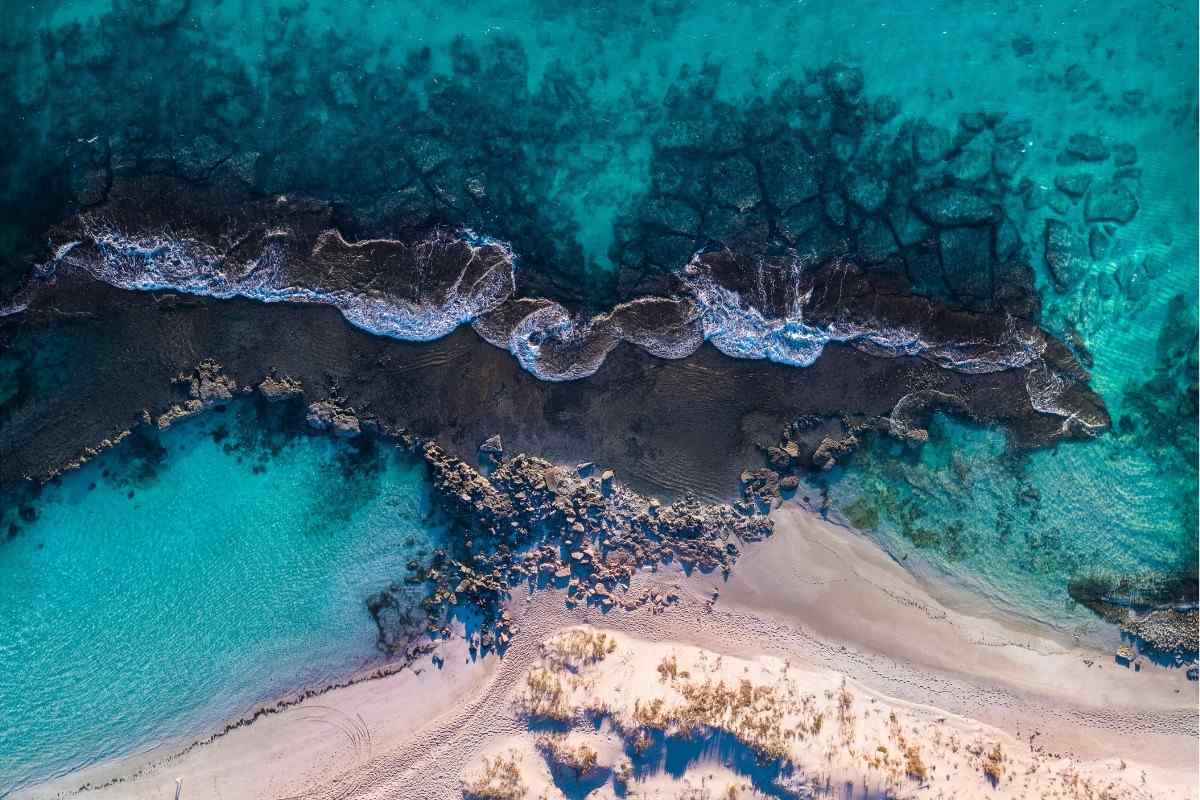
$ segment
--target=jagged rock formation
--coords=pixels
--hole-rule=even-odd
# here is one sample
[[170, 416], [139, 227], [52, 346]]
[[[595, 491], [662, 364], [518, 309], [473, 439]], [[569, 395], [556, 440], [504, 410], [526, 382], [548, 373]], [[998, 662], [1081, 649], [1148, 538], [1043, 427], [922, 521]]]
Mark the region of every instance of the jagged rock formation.
[[[603, 609], [641, 604], [647, 600], [623, 595], [635, 570], [675, 561], [686, 570], [729, 571], [743, 543], [758, 541], [772, 534], [772, 521], [748, 508], [739, 511], [725, 504], [708, 505], [691, 498], [664, 505], [616, 483], [609, 470], [598, 477], [582, 477], [577, 470], [524, 454], [498, 459], [496, 468], [487, 477], [437, 444], [405, 434], [401, 437], [428, 465], [439, 504], [455, 523], [457, 538], [450, 547], [436, 553], [430, 566], [411, 562], [409, 584], [429, 583], [432, 592], [424, 602], [430, 633], [448, 634], [447, 617], [463, 606], [479, 613], [481, 621], [472, 644], [482, 650], [503, 649], [511, 638], [510, 619], [501, 606], [511, 586], [521, 583], [565, 588], [569, 603], [591, 603]], [[371, 597], [368, 605], [380, 628], [380, 647], [395, 647], [386, 615], [401, 607], [385, 593]], [[399, 584], [391, 592], [404, 592]]]

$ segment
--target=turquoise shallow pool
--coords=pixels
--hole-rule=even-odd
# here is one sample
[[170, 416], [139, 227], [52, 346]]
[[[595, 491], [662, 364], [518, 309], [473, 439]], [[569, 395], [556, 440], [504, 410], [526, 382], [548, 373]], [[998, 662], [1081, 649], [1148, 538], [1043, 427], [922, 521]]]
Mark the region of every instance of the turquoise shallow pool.
[[38, 518], [0, 548], [0, 675], [0, 709], [0, 795], [7, 788], [142, 747], [200, 734], [282, 692], [335, 680], [377, 658], [375, 626], [363, 600], [403, 574], [406, 560], [429, 553], [433, 535], [423, 521], [428, 511], [423, 468], [388, 448], [361, 450], [329, 438], [264, 429], [252, 403], [245, 401], [169, 429], [154, 445], [129, 441], [48, 489], [32, 507]]
[[[256, 167], [271, 186], [353, 202], [360, 189], [402, 206], [407, 195], [388, 184], [391, 149], [372, 138], [400, 107], [412, 119], [436, 105], [462, 153], [430, 150], [429, 163], [494, 158], [520, 183], [520, 198], [499, 197], [489, 234], [511, 241], [523, 263], [571, 265], [568, 278], [536, 287], [607, 307], [616, 283], [624, 214], [652, 188], [650, 160], [674, 86], [711, 77], [711, 99], [747, 115], [784, 80], [837, 59], [862, 69], [865, 95], [895, 99], [900, 120], [922, 118], [952, 130], [963, 112], [990, 111], [1029, 121], [1019, 173], [1040, 200], [1006, 209], [1036, 254], [1048, 214], [1081, 226], [1082, 203], [1054, 190], [1062, 147], [1077, 133], [1135, 147], [1137, 212], [1067, 292], [1057, 291], [1040, 259], [1035, 264], [1045, 327], [1085, 348], [1115, 428], [1097, 440], [1024, 455], [1010, 453], [1001, 434], [939, 418], [930, 444], [919, 452], [883, 439], [824, 479], [834, 512], [869, 531], [900, 556], [911, 554], [1005, 606], [1074, 628], [1095, 622], [1069, 602], [1067, 581], [1098, 568], [1128, 574], [1196, 569], [1197, 14], [1195, 4], [1079, 1], [854, 3], [837, 0], [678, 3], [594, 2], [356, 4], [335, 0], [300, 3], [195, 0], [154, 4], [80, 0], [7, 8], [1, 28], [0, 87], [17, 111], [0, 136], [11, 163], [0, 241], [6, 280], [24, 247], [58, 217], [53, 197], [79, 191], [65, 176], [107, 142], [192, 142], [200, 130], [214, 148], [265, 153]], [[360, 453], [322, 437], [273, 438], [247, 404], [164, 433], [161, 462], [128, 443], [45, 491], [15, 539], [0, 545], [0, 674], [16, 679], [0, 683], [0, 795], [9, 786], [205, 727], [283, 689], [330, 678], [374, 656], [374, 631], [362, 598], [398, 575], [410, 554], [430, 548], [419, 470], [390, 452]], [[412, 74], [409, 93], [371, 94], [379, 76]], [[41, 353], [31, 367], [51, 374], [62, 354]], [[485, 64], [466, 84], [449, 80], [474, 59]]]

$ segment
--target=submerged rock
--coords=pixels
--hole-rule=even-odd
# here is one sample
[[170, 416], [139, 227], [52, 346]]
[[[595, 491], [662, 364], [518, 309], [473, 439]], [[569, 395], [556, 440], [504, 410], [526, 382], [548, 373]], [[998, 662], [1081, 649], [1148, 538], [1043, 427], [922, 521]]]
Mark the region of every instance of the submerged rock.
[[1113, 222], [1123, 224], [1130, 222], [1137, 214], [1139, 207], [1136, 197], [1130, 189], [1121, 181], [1111, 179], [1096, 182], [1092, 184], [1085, 201], [1084, 215], [1087, 223]]
[[1136, 149], [1132, 144], [1124, 143], [1120, 143], [1113, 146], [1113, 158], [1114, 164], [1120, 167], [1134, 165], [1138, 159], [1138, 154]]
[[1074, 173], [1070, 174], [1060, 174], [1055, 177], [1054, 182], [1056, 187], [1061, 191], [1071, 197], [1078, 198], [1083, 196], [1092, 182], [1093, 176], [1087, 173]]
[[1088, 266], [1078, 256], [1079, 243], [1070, 226], [1059, 220], [1047, 218], [1044, 231], [1044, 253], [1045, 261], [1058, 290], [1063, 291], [1073, 286], [1082, 277]]
[[929, 223], [941, 226], [981, 225], [995, 221], [998, 215], [993, 203], [983, 196], [962, 188], [954, 187], [947, 187], [933, 190], [918, 197], [914, 202], [914, 207], [918, 214]]
[[1085, 134], [1073, 134], [1063, 152], [1064, 159], [1059, 159], [1066, 162], [1076, 161], [1099, 162], [1108, 159], [1110, 150], [1099, 137]]
[[933, 163], [941, 161], [947, 157], [953, 148], [953, 139], [950, 133], [944, 129], [923, 121], [916, 126], [913, 136], [913, 148], [915, 157], [922, 163]]
[[1089, 232], [1088, 245], [1090, 255], [1094, 261], [1099, 261], [1105, 258], [1112, 240], [1105, 231], [1099, 226], [1093, 226]]

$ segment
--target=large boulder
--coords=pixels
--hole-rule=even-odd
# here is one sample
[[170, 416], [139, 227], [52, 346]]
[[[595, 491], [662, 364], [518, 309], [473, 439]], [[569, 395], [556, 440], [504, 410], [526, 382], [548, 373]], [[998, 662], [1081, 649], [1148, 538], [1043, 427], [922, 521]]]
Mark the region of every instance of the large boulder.
[[1044, 255], [1047, 266], [1058, 290], [1063, 291], [1076, 284], [1088, 267], [1087, 261], [1079, 255], [1080, 243], [1069, 225], [1057, 219], [1047, 219], [1044, 231]]
[[1110, 179], [1093, 183], [1086, 197], [1084, 212], [1087, 223], [1112, 222], [1124, 224], [1132, 220], [1139, 210], [1139, 205], [1132, 191], [1123, 182]]
[[995, 206], [985, 197], [960, 187], [943, 187], [929, 191], [914, 200], [914, 208], [921, 217], [931, 224], [942, 226], [958, 226], [981, 225], [995, 221], [997, 214]]
[[985, 227], [976, 228], [965, 227], [942, 230], [939, 236], [939, 246], [945, 282], [955, 294], [964, 301], [979, 300], [990, 297], [992, 293], [993, 270], [992, 261], [992, 230]]

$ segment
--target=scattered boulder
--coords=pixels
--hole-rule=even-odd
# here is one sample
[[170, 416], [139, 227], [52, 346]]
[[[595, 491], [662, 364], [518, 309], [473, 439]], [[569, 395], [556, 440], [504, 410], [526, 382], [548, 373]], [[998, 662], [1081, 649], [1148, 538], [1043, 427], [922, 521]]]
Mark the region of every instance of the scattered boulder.
[[1093, 183], [1087, 195], [1084, 208], [1084, 215], [1087, 223], [1110, 222], [1125, 224], [1132, 220], [1139, 210], [1139, 205], [1132, 191], [1119, 180], [1102, 180]]
[[1078, 244], [1071, 228], [1065, 223], [1056, 219], [1046, 219], [1044, 233], [1044, 257], [1048, 268], [1058, 291], [1064, 291], [1074, 285], [1086, 270], [1087, 266], [1077, 255]]
[[931, 224], [942, 226], [955, 226], [980, 225], [995, 221], [997, 217], [996, 207], [986, 198], [962, 187], [942, 187], [925, 193], [914, 200], [914, 208], [921, 217]]
[[1100, 162], [1109, 158], [1110, 150], [1101, 139], [1095, 136], [1084, 134], [1073, 134], [1059, 159], [1067, 164], [1078, 161], [1093, 162]]
[[481, 454], [488, 457], [499, 458], [503, 453], [503, 447], [500, 435], [496, 434], [489, 437], [480, 445], [478, 449]]

